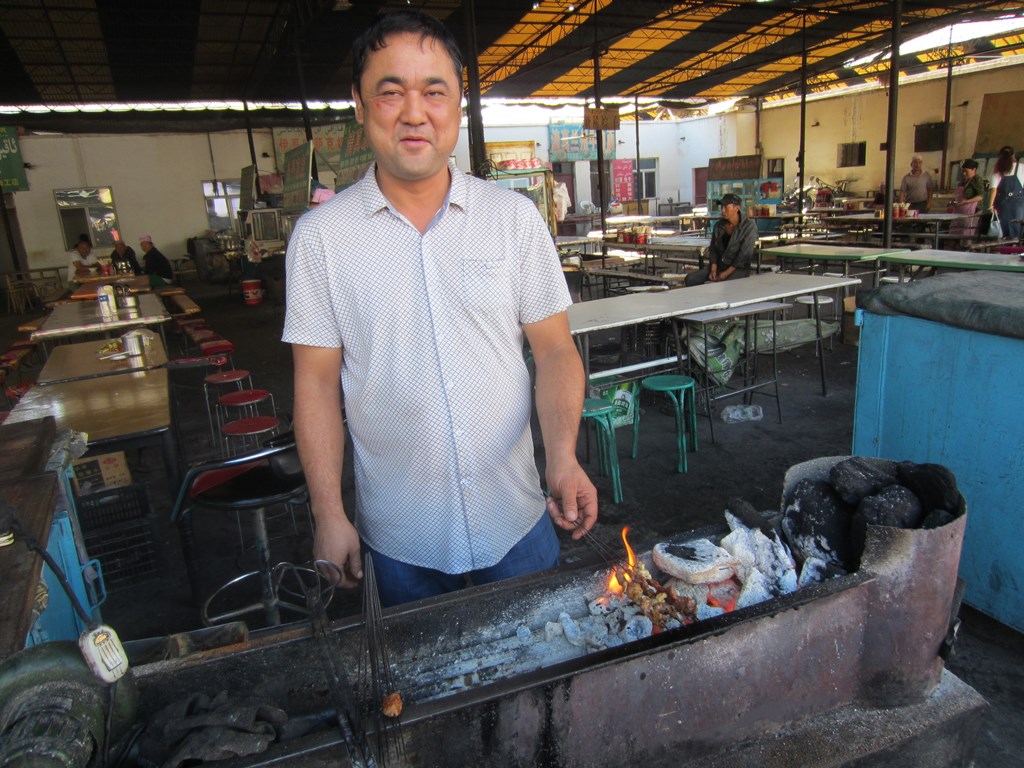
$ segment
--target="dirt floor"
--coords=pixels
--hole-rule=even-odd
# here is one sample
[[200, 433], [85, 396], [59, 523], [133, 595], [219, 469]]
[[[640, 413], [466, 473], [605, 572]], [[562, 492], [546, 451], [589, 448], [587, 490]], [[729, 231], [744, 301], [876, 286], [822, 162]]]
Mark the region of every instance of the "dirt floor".
[[[630, 430], [617, 431], [624, 501], [613, 505], [609, 480], [595, 476], [601, 499], [600, 535], [614, 543], [622, 526], [630, 525], [632, 543], [639, 549], [648, 548], [661, 538], [710, 524], [719, 524], [728, 499], [740, 497], [762, 510], [778, 510], [785, 471], [797, 463], [817, 457], [848, 454], [852, 439], [857, 347], [838, 343], [825, 356], [829, 395], [822, 396], [817, 358], [811, 345], [779, 354], [782, 423], [777, 419], [773, 400], [758, 398], [766, 416], [760, 421], [732, 424], [716, 421], [714, 443], [705, 416], [699, 422], [699, 449], [689, 455], [689, 472], [676, 474], [674, 421], [662, 402], [643, 398], [638, 458], [629, 459]], [[126, 641], [196, 629], [201, 625], [186, 579], [177, 532], [170, 522], [171, 493], [158, 452], [153, 449], [128, 451], [133, 477], [146, 485], [150, 504], [156, 578], [122, 584], [112, 589], [101, 613]], [[962, 627], [948, 668], [982, 694], [991, 704], [974, 765], [980, 768], [1008, 768], [1020, 765], [1024, 738], [1024, 636], [966, 606], [961, 611]], [[273, 391], [279, 414], [287, 419], [292, 407], [292, 367], [289, 347], [279, 341], [284, 309], [273, 301], [247, 306], [237, 289], [189, 282], [185, 286], [211, 327], [235, 343], [234, 365], [251, 370], [255, 385]], [[253, 568], [251, 546], [242, 546], [248, 520], [207, 512], [195, 518], [205, 595], [233, 576]], [[185, 461], [193, 462], [212, 456], [200, 371], [174, 373], [174, 392]], [[273, 561], [307, 562], [311, 552], [310, 524], [305, 516], [274, 515], [268, 520]], [[361, 602], [355, 594], [340, 594], [329, 608], [334, 618], [359, 612]], [[598, 362], [611, 360], [618, 347], [617, 335], [594, 340]], [[2, 316], [0, 336], [9, 343], [23, 317]], [[583, 556], [581, 546], [564, 539], [563, 556], [567, 563]], [[171, 357], [184, 355], [178, 336], [169, 340]], [[589, 467], [596, 476], [596, 449], [591, 438]], [[345, 494], [352, 495], [351, 473], [346, 476]], [[580, 456], [589, 455], [581, 433]], [[544, 462], [538, 440], [538, 462]]]

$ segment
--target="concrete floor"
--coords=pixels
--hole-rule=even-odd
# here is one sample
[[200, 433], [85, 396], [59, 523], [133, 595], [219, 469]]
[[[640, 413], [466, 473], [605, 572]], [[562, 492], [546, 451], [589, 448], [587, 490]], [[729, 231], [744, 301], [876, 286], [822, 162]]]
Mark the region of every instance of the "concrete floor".
[[[610, 481], [595, 477], [601, 497], [600, 536], [613, 543], [623, 525], [631, 526], [631, 541], [638, 550], [648, 548], [662, 537], [721, 521], [728, 499], [739, 496], [763, 511], [778, 509], [784, 473], [792, 465], [815, 457], [848, 454], [852, 437], [857, 347], [838, 343], [826, 355], [829, 395], [822, 396], [813, 347], [804, 347], [779, 355], [783, 423], [778, 423], [772, 401], [760, 399], [766, 414], [764, 420], [730, 425], [717, 421], [712, 444], [706, 417], [699, 422], [699, 450], [689, 455], [689, 473], [676, 474], [673, 421], [658, 402], [643, 399], [639, 458], [628, 459], [629, 430], [618, 430], [624, 500], [612, 505]], [[1024, 738], [1024, 636], [966, 606], [961, 610], [962, 628], [948, 668], [982, 694], [992, 704], [974, 764], [980, 768], [1008, 768], [1020, 765]], [[200, 624], [187, 586], [176, 532], [169, 523], [170, 493], [156, 450], [128, 452], [134, 477], [148, 486], [160, 578], [112, 590], [101, 612], [125, 641], [196, 629]], [[292, 397], [290, 348], [279, 341], [284, 310], [272, 302], [247, 307], [236, 289], [230, 296], [225, 286], [190, 283], [185, 286], [203, 310], [208, 325], [236, 344], [235, 365], [251, 370], [255, 384], [273, 390], [279, 413], [290, 413]], [[241, 553], [235, 520], [221, 514], [196, 518], [206, 591], [251, 566], [251, 551]], [[199, 375], [188, 371], [174, 375], [185, 458], [192, 462], [211, 455]], [[307, 523], [280, 517], [269, 521], [274, 560], [307, 561], [312, 545]], [[359, 598], [353, 594], [340, 594], [329, 609], [334, 617], [359, 612]], [[0, 338], [9, 342], [21, 317], [2, 316]], [[581, 546], [564, 539], [563, 556], [568, 563], [583, 555]], [[594, 339], [600, 354], [617, 350], [617, 338]], [[172, 339], [171, 357], [182, 354]], [[351, 475], [346, 478], [346, 494], [351, 493]], [[580, 456], [586, 452], [581, 435]]]

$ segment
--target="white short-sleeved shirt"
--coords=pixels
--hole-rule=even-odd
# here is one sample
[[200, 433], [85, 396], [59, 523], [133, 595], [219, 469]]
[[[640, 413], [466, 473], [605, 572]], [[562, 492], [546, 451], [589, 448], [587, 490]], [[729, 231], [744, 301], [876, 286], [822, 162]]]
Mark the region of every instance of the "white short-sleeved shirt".
[[564, 311], [571, 302], [552, 239], [533, 203], [523, 195], [466, 175], [450, 164], [451, 184], [448, 199], [424, 235], [390, 206], [378, 187], [373, 166], [362, 180], [301, 218], [289, 242], [287, 258], [287, 307], [284, 342], [344, 349], [341, 375], [356, 476], [356, 525], [368, 545], [392, 558], [454, 574], [495, 565], [538, 521], [545, 507], [536, 465], [530, 423], [532, 388], [522, 354], [523, 326]]

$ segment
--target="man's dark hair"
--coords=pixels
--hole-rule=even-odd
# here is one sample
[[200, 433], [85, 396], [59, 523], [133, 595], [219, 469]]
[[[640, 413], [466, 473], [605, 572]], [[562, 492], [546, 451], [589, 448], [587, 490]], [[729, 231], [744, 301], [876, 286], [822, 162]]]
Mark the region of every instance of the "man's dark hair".
[[361, 79], [370, 53], [379, 51], [386, 46], [386, 39], [391, 35], [409, 33], [420, 36], [422, 40], [434, 40], [442, 44], [449, 56], [460, 85], [463, 65], [461, 52], [457, 42], [451, 32], [437, 19], [421, 12], [410, 10], [403, 10], [379, 14], [371, 23], [355, 40], [352, 47], [353, 83], [357, 91], [361, 94]]

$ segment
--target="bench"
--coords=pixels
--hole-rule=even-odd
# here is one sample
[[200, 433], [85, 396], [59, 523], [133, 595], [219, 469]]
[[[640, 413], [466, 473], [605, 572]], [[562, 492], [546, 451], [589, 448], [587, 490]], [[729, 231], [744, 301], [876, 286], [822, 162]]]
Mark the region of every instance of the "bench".
[[176, 308], [180, 314], [189, 315], [196, 315], [200, 313], [201, 309], [198, 304], [186, 295], [182, 293], [167, 297]]

